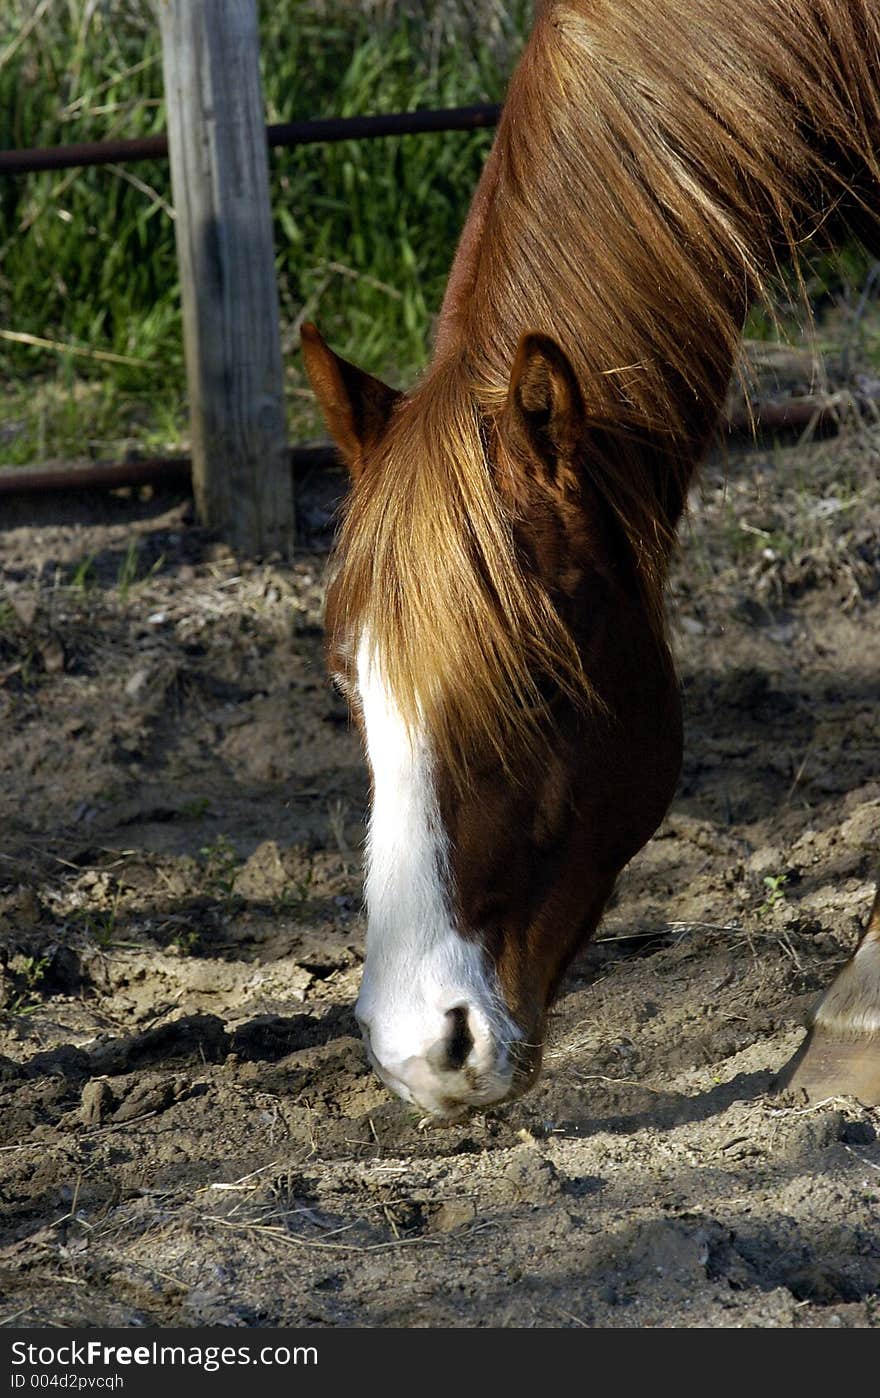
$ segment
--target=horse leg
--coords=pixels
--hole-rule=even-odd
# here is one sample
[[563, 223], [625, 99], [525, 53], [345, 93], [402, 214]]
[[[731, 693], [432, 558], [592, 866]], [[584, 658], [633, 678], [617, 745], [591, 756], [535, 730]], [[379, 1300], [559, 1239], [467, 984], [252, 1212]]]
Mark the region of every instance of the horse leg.
[[867, 1105], [880, 1105], [880, 892], [878, 888], [870, 918], [855, 953], [839, 973], [813, 1010], [807, 1036], [794, 1056], [778, 1075], [775, 1085], [778, 1091], [803, 1090], [808, 1100], [816, 1101], [835, 1096], [852, 1095]]

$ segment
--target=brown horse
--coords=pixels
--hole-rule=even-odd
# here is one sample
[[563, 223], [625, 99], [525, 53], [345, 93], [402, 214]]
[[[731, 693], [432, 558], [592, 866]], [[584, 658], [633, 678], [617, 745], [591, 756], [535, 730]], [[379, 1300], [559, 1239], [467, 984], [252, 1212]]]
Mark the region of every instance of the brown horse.
[[[439, 1118], [510, 1097], [538, 1072], [547, 1010], [571, 957], [595, 929], [620, 870], [656, 830], [673, 796], [682, 755], [679, 699], [665, 631], [663, 595], [671, 549], [690, 483], [717, 426], [747, 306], [815, 227], [869, 219], [880, 185], [880, 8], [869, 0], [544, 0], [518, 70], [453, 264], [431, 366], [411, 394], [399, 394], [334, 355], [311, 325], [302, 330], [309, 378], [354, 479], [326, 608], [330, 665], [362, 730], [373, 783], [366, 875], [367, 953], [357, 1011], [373, 1065], [392, 1089]], [[795, 1082], [880, 1100], [880, 930], [875, 920], [822, 1003]]]

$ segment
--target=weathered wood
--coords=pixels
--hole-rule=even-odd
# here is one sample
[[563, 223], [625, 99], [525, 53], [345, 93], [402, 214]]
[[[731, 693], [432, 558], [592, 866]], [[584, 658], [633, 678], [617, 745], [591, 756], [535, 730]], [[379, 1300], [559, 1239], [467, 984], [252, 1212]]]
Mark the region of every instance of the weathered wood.
[[164, 77], [190, 403], [194, 492], [200, 520], [221, 532], [233, 546], [250, 553], [290, 552], [293, 539], [293, 493], [285, 431], [278, 303], [268, 185], [268, 163], [260, 79], [256, 0], [160, 0]]

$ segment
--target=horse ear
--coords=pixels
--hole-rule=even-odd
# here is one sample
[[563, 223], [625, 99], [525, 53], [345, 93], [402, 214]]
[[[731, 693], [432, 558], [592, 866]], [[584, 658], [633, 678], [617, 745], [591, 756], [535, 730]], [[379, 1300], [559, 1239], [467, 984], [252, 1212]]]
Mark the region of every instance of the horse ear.
[[575, 479], [571, 473], [571, 460], [582, 438], [585, 422], [585, 413], [581, 392], [571, 363], [556, 341], [544, 334], [528, 333], [521, 339], [511, 374], [505, 415], [509, 431], [541, 459], [551, 483], [563, 488]]
[[305, 323], [301, 329], [301, 341], [306, 370], [329, 430], [355, 479], [361, 474], [364, 454], [383, 435], [392, 411], [401, 394], [334, 353], [325, 342], [313, 323]]

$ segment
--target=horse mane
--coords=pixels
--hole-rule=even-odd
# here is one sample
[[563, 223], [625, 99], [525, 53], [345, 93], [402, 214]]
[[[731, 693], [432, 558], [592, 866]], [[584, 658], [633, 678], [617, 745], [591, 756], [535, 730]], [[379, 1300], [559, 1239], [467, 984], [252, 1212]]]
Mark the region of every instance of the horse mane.
[[749, 303], [767, 296], [770, 279], [847, 200], [865, 205], [880, 181], [880, 9], [866, 0], [545, 0], [508, 95], [491, 156], [451, 272], [433, 363], [416, 389], [397, 409], [378, 455], [355, 488], [340, 538], [337, 601], [344, 624], [368, 631], [400, 710], [409, 724], [426, 723], [440, 755], [460, 774], [472, 752], [490, 743], [501, 754], [534, 735], [544, 675], [595, 703], [574, 644], [546, 589], [524, 569], [515, 544], [512, 518], [490, 459], [519, 341], [525, 331], [549, 334], [570, 358], [588, 413], [582, 467], [614, 512], [632, 551], [649, 611], [662, 631], [663, 595], [670, 550], [692, 477], [716, 429]]

